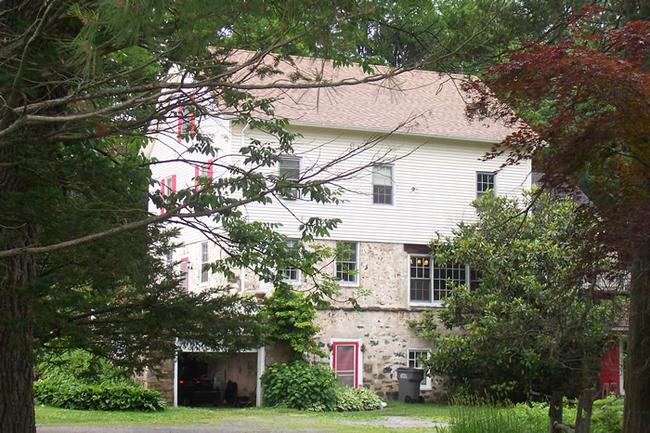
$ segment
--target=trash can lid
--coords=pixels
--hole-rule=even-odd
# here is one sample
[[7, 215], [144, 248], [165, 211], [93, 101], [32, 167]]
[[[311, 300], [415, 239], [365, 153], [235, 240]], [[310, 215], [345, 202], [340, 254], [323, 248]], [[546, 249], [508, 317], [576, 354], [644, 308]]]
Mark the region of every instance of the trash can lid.
[[423, 370], [419, 368], [399, 367], [397, 370], [398, 373], [414, 373], [416, 374], [421, 373], [424, 371]]

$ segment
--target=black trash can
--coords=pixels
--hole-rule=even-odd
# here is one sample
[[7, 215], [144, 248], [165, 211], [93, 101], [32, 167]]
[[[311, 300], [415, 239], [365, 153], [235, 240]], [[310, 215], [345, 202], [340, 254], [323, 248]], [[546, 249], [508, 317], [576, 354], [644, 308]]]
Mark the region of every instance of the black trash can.
[[409, 403], [414, 402], [420, 402], [420, 384], [424, 377], [424, 372], [422, 369], [410, 368], [397, 368], [398, 383], [399, 385], [398, 400]]

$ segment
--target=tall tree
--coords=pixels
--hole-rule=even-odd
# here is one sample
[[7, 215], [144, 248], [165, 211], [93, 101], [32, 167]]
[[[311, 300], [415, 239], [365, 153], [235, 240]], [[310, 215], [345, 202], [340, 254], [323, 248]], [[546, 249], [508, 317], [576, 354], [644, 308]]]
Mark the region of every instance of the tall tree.
[[[615, 337], [613, 331], [620, 322], [622, 309], [617, 297], [624, 288], [624, 278], [608, 248], [589, 242], [588, 235], [596, 222], [582, 219], [576, 213], [577, 206], [571, 197], [556, 198], [552, 194], [527, 193], [523, 200], [487, 194], [475, 202], [478, 218], [475, 223], [460, 223], [450, 238], [438, 236], [431, 244], [433, 259], [440, 263], [459, 263], [470, 265], [472, 280], [467, 284], [457, 285], [445, 299], [443, 311], [426, 313], [423, 320], [414, 324], [422, 336], [431, 338], [436, 349], [426, 362], [432, 373], [450, 378], [453, 385], [481, 395], [520, 401], [543, 395], [579, 396], [584, 389], [597, 387], [601, 355]], [[439, 321], [446, 328], [464, 330], [453, 334], [440, 332]]]
[[[633, 14], [645, 19], [629, 21], [619, 29], [608, 30], [590, 20], [601, 13], [599, 9], [585, 10], [586, 18], [574, 20], [571, 35], [555, 44], [531, 43], [522, 50], [511, 54], [508, 62], [496, 66], [488, 71], [485, 85], [474, 83], [470, 85], [478, 94], [471, 109], [472, 115], [502, 118], [519, 125], [519, 115], [528, 122], [529, 128], [524, 128], [507, 138], [493, 153], [508, 153], [510, 163], [516, 163], [522, 158], [534, 157], [548, 187], [580, 188], [589, 198], [589, 208], [600, 224], [593, 237], [607, 243], [622, 255], [630, 271], [630, 293], [628, 355], [626, 368], [625, 433], [647, 432], [650, 425], [650, 376], [647, 371], [650, 357], [650, 147], [648, 140], [650, 133], [650, 24], [647, 4], [643, 1]], [[493, 98], [495, 94], [501, 98], [500, 103]]]
[[[363, 166], [337, 170], [334, 162], [325, 163], [295, 180], [261, 173], [258, 169], [276, 164], [281, 154], [291, 154], [294, 137], [273, 114], [272, 98], [260, 95], [273, 89], [324, 87], [342, 84], [323, 77], [297, 77], [279, 67], [279, 56], [303, 46], [318, 51], [338, 64], [359, 63], [369, 75], [344, 84], [376, 80], [401, 72], [372, 73], [369, 56], [357, 53], [357, 42], [368, 43], [365, 33], [359, 33], [360, 23], [379, 19], [373, 3], [344, 0], [309, 2], [241, 1], [221, 2], [157, 0], [132, 1], [108, 0], [15, 0], [1, 3], [0, 92], [0, 396], [0, 430], [4, 433], [35, 432], [32, 387], [33, 351], [40, 347], [83, 347], [125, 363], [156, 360], [175, 349], [174, 338], [233, 349], [256, 344], [260, 331], [247, 315], [256, 311], [253, 301], [212, 291], [196, 295], [180, 290], [172, 272], [157, 258], [170, 249], [160, 224], [169, 220], [199, 229], [229, 254], [228, 259], [214, 265], [215, 271], [230, 273], [230, 267], [248, 266], [267, 282], [283, 284], [275, 269], [299, 263], [305, 275], [315, 277], [318, 254], [303, 247], [287, 250], [285, 237], [278, 234], [274, 226], [245, 221], [240, 208], [250, 202], [268, 202], [272, 197], [297, 188], [312, 201], [335, 203], [338, 195], [327, 184], [356, 174]], [[200, 178], [199, 187], [163, 195], [160, 190], [149, 194], [151, 165], [175, 161], [147, 161], [141, 154], [152, 135], [174, 131], [179, 107], [196, 106], [197, 117], [224, 117], [239, 120], [269, 133], [272, 139], [246, 143], [239, 152], [248, 169], [229, 164], [197, 124], [192, 151], [211, 155], [228, 175], [212, 181]], [[338, 221], [313, 218], [303, 223], [303, 240], [325, 235]], [[376, 140], [351, 151], [350, 156], [374, 147]], [[248, 55], [233, 57], [234, 47], [252, 50]], [[149, 199], [165, 212], [147, 212]], [[208, 230], [205, 218], [211, 218], [219, 230]]]

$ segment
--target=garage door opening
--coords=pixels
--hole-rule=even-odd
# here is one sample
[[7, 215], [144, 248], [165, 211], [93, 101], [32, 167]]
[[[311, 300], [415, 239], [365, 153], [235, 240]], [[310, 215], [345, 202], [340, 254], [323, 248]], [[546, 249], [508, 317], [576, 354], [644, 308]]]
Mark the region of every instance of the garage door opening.
[[212, 352], [183, 352], [178, 355], [177, 376], [177, 401], [179, 406], [204, 407], [216, 407], [220, 406], [239, 407], [245, 407], [254, 406], [256, 401], [257, 375], [257, 353], [241, 353], [233, 355], [228, 355]]

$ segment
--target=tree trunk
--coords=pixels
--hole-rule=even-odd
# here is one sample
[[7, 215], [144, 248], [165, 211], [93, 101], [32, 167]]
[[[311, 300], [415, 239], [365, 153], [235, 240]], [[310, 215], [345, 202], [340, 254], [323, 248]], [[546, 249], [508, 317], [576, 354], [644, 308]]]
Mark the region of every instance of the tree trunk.
[[[33, 330], [31, 304], [27, 287], [35, 273], [34, 259], [31, 255], [14, 256], [0, 262], [0, 433], [35, 433], [35, 422], [32, 384], [33, 386]], [[17, 246], [31, 244], [35, 236], [35, 231], [31, 225], [25, 225], [20, 228], [1, 227], [0, 232], [0, 245], [5, 246], [10, 245]]]
[[549, 433], [554, 433], [557, 431], [556, 426], [558, 424], [562, 424], [563, 420], [563, 407], [562, 394], [559, 392], [553, 392], [549, 404]]
[[625, 380], [624, 433], [650, 433], [650, 427], [650, 245], [645, 245], [636, 255], [632, 262], [630, 293], [628, 351]]

